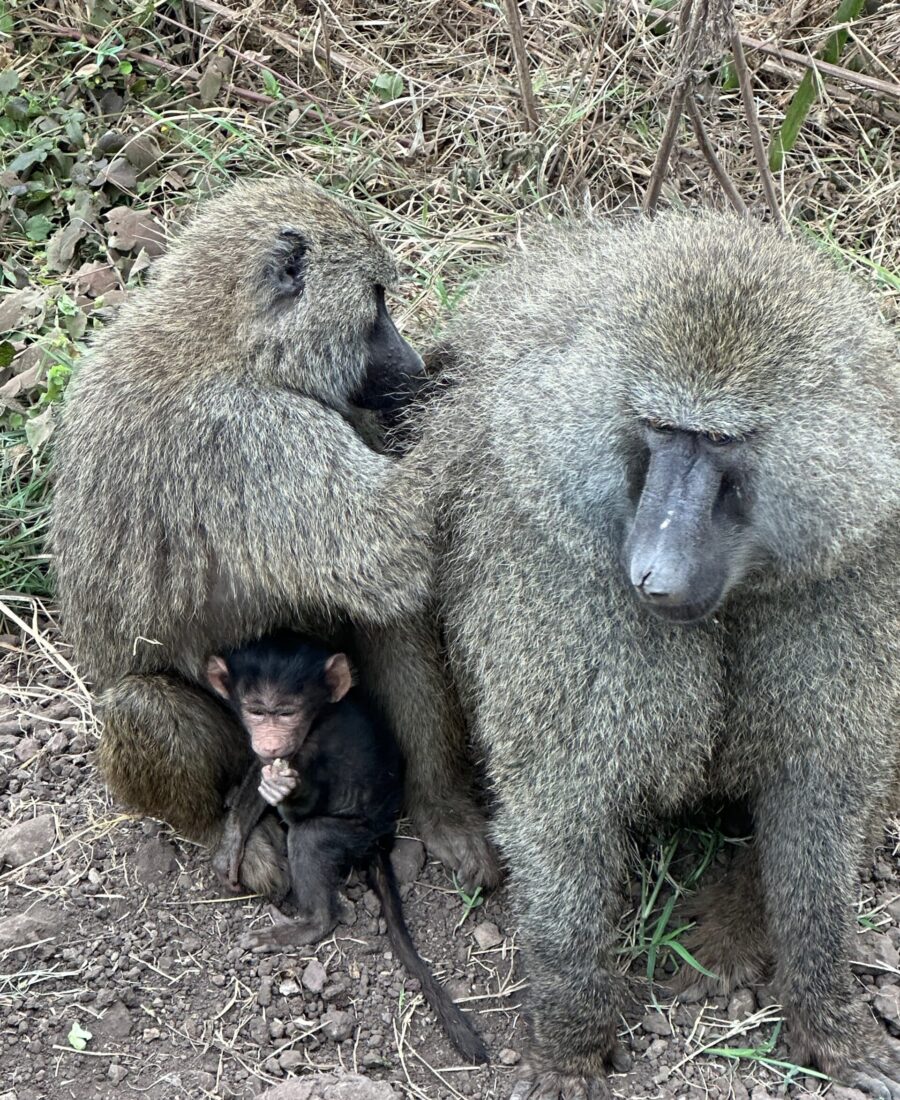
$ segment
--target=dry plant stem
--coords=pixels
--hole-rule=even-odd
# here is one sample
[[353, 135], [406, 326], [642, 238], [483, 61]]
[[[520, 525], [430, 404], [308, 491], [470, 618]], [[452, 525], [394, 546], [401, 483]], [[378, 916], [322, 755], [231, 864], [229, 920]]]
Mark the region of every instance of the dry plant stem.
[[[316, 44], [307, 47], [300, 39], [260, 23], [255, 23], [256, 30], [280, 46], [293, 56], [298, 57], [306, 54], [339, 70], [346, 70], [356, 75], [371, 79], [375, 74], [367, 67], [345, 52], [329, 47]], [[194, 6], [217, 15], [230, 22], [244, 22], [248, 16], [246, 12], [228, 7], [213, 0], [191, 0]]]
[[694, 133], [701, 151], [735, 211], [743, 216], [747, 214], [747, 208], [733, 182], [719, 159], [713, 146], [709, 139], [692, 91], [688, 91], [685, 101], [685, 107], [693, 127]]
[[796, 64], [815, 71], [821, 76], [827, 76], [859, 86], [888, 97], [900, 100], [900, 84], [884, 80], [831, 63], [801, 54], [786, 48], [776, 46], [742, 34], [739, 39], [746, 48], [757, 50], [788, 63]]
[[766, 198], [774, 223], [780, 232], [785, 233], [785, 225], [778, 201], [773, 178], [768, 162], [761, 131], [748, 69], [740, 36], [735, 32], [730, 39], [736, 73], [738, 78], [745, 115], [751, 138], [755, 158]]
[[522, 106], [527, 127], [532, 133], [538, 129], [539, 121], [534, 95], [520, 14], [516, 0], [505, 0], [509, 33], [518, 76]]
[[665, 127], [642, 206], [646, 213], [651, 214], [655, 211], [659, 198], [684, 107], [690, 84], [689, 75], [674, 90]]
[[[788, 64], [792, 64], [817, 71], [821, 76], [825, 76], [864, 88], [880, 95], [900, 100], [900, 84], [878, 78], [802, 54], [785, 47], [781, 47], [741, 33], [739, 40], [745, 49], [753, 49], [780, 60]], [[674, 19], [667, 12], [640, 5], [639, 10], [648, 17], [652, 15], [656, 23], [670, 26], [674, 25]]]

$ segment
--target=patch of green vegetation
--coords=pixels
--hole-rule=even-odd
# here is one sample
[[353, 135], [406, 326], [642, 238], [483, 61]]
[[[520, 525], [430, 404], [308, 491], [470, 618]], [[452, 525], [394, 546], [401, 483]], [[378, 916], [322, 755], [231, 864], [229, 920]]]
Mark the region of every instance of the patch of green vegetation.
[[685, 923], [670, 927], [678, 903], [684, 895], [695, 889], [712, 862], [728, 840], [718, 828], [705, 830], [684, 828], [676, 831], [673, 836], [657, 844], [655, 851], [640, 862], [641, 892], [628, 943], [619, 952], [631, 963], [645, 956], [645, 973], [648, 980], [656, 981], [658, 966], [668, 961], [687, 966], [710, 979], [716, 977], [697, 960], [679, 938], [694, 925]]
[[479, 886], [470, 894], [462, 887], [454, 874], [453, 879], [454, 887], [462, 900], [464, 908], [463, 914], [455, 928], [460, 928], [474, 910], [483, 905], [484, 900], [483, 895], [482, 888]]
[[45, 545], [49, 516], [49, 461], [45, 451], [34, 455], [23, 429], [0, 433], [0, 590], [44, 597], [52, 594]]

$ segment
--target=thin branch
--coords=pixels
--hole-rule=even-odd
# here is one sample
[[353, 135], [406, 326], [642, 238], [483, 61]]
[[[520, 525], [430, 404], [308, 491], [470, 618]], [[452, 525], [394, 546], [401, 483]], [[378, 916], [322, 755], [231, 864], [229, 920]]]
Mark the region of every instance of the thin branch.
[[769, 166], [760, 126], [749, 72], [746, 62], [740, 35], [735, 33], [730, 37], [735, 69], [739, 83], [745, 116], [750, 133], [754, 154], [766, 199], [776, 226], [780, 232], [785, 233], [785, 226], [775, 188], [773, 177]]
[[643, 199], [642, 208], [645, 212], [651, 214], [655, 211], [659, 198], [677, 133], [678, 125], [681, 119], [689, 86], [689, 77], [687, 77], [674, 89], [664, 132], [660, 143], [648, 186]]
[[[330, 45], [327, 49], [323, 46], [316, 43], [310, 46], [302, 42], [298, 36], [293, 36], [277, 29], [260, 23], [255, 23], [256, 30], [280, 46], [296, 58], [311, 54], [316, 60], [340, 70], [345, 70], [370, 81], [376, 74], [349, 54]], [[246, 13], [226, 6], [213, 0], [189, 0], [194, 6], [219, 16], [231, 23], [242, 23], [246, 21]]]
[[827, 76], [859, 86], [888, 97], [900, 100], [900, 84], [895, 83], [852, 70], [838, 65], [801, 54], [789, 49], [776, 46], [745, 35], [740, 35], [741, 43], [749, 49], [754, 49], [789, 63], [793, 63], [817, 72], [823, 76]]
[[[816, 71], [821, 75], [858, 86], [887, 97], [900, 100], [900, 84], [855, 71], [829, 62], [823, 61], [787, 48], [774, 45], [741, 33], [740, 41], [745, 48], [759, 51], [789, 64], [793, 64]], [[675, 20], [673, 16], [661, 9], [652, 8], [640, 3], [636, 6], [643, 16], [654, 18], [654, 25], [660, 24], [674, 26]]]
[[520, 13], [518, 7], [517, 0], [505, 0], [509, 33], [518, 76], [519, 87], [525, 121], [529, 131], [534, 132], [539, 128], [539, 118], [532, 83]]
[[743, 216], [747, 214], [747, 208], [736, 187], [721, 162], [708, 136], [692, 91], [687, 94], [685, 102], [686, 109], [694, 130], [697, 141], [703, 155], [735, 211]]

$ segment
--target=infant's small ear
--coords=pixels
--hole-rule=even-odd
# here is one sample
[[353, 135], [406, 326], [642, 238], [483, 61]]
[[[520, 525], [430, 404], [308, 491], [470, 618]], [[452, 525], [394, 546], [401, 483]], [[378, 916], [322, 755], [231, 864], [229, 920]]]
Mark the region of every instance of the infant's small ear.
[[350, 690], [353, 685], [353, 673], [347, 657], [342, 653], [337, 653], [327, 659], [324, 669], [324, 677], [326, 685], [330, 692], [330, 700], [335, 703], [340, 701]]
[[280, 294], [298, 297], [304, 292], [308, 260], [309, 240], [298, 230], [287, 227], [280, 231], [266, 267], [266, 276]]
[[206, 672], [208, 681], [214, 692], [225, 699], [229, 698], [231, 685], [226, 662], [221, 656], [213, 655], [208, 659]]

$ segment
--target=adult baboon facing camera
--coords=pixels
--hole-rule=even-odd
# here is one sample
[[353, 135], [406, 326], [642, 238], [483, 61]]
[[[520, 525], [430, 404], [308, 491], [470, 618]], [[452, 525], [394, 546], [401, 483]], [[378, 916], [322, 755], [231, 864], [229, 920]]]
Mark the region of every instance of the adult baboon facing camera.
[[[897, 761], [898, 553], [900, 546], [900, 383], [895, 342], [870, 305], [827, 262], [761, 226], [711, 214], [609, 224], [575, 224], [540, 235], [503, 269], [485, 280], [444, 340], [455, 383], [425, 421], [419, 458], [433, 468], [441, 544], [438, 581], [453, 666], [498, 798], [496, 835], [510, 868], [530, 977], [531, 1053], [513, 1096], [556, 1100], [604, 1094], [603, 1070], [612, 1055], [622, 987], [611, 966], [628, 834], [711, 796], [748, 799], [754, 816], [755, 852], [778, 993], [786, 1009], [795, 1058], [878, 1095], [900, 1097], [899, 1045], [879, 1030], [853, 989], [848, 961], [852, 898], [867, 829], [886, 795]], [[715, 971], [723, 945], [708, 942], [702, 958]]]
[[[384, 300], [397, 281], [394, 261], [369, 229], [332, 197], [299, 178], [283, 177], [235, 187], [207, 204], [154, 269], [148, 288], [132, 296], [79, 371], [67, 403], [57, 451], [52, 540], [62, 613], [79, 661], [102, 693], [101, 767], [114, 793], [129, 807], [164, 819], [191, 838], [215, 845], [222, 831], [225, 793], [245, 774], [251, 757], [242, 731], [204, 683], [208, 655], [260, 635], [281, 622], [325, 636], [348, 623], [353, 627], [356, 654], [408, 757], [408, 800], [426, 842], [468, 882], [493, 879], [495, 871], [466, 775], [463, 725], [444, 673], [435, 625], [426, 610], [430, 576], [429, 525], [416, 472], [367, 446], [349, 421], [355, 409], [391, 409], [408, 396], [423, 363], [395, 329]], [[263, 834], [251, 836], [241, 875], [246, 886], [277, 895], [283, 872]]]

